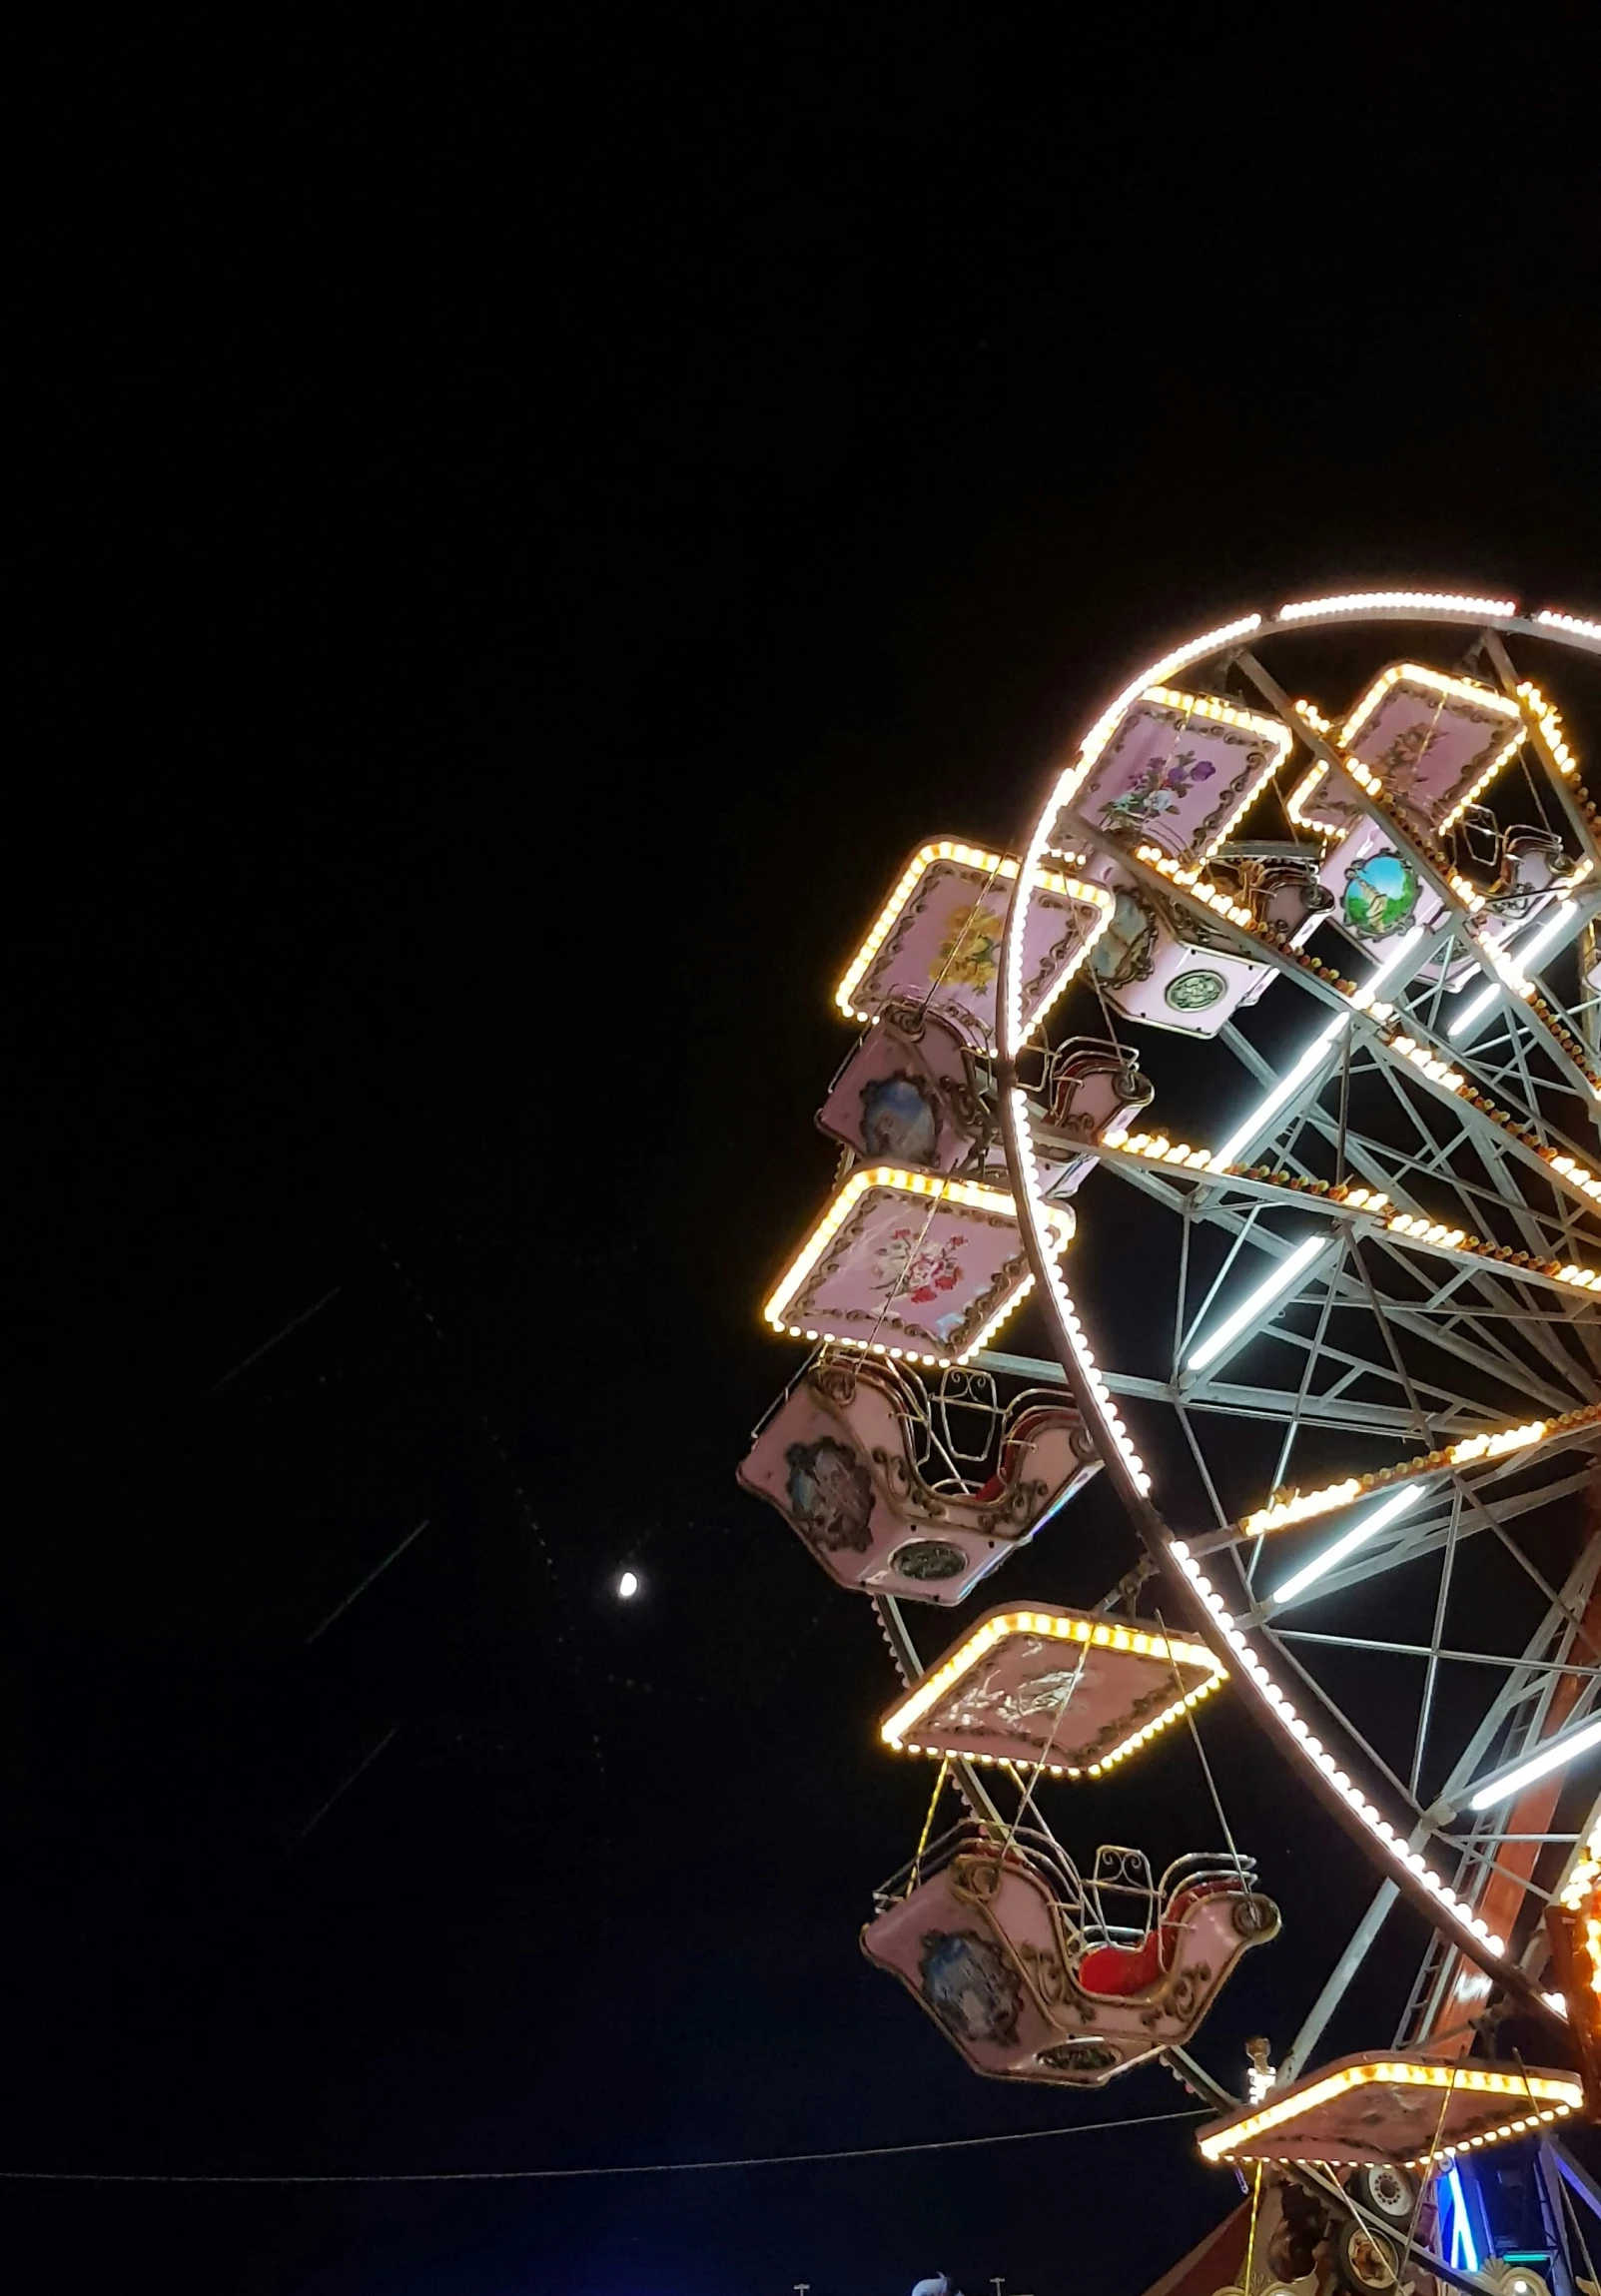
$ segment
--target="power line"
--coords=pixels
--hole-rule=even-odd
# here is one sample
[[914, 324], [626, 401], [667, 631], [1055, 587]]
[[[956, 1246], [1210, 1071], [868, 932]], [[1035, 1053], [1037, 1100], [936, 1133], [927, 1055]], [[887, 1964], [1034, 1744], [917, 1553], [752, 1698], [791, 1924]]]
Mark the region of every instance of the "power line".
[[400, 2184], [493, 2181], [541, 2181], [724, 2170], [817, 2163], [948, 2151], [1089, 2134], [1205, 2117], [1210, 2108], [1192, 2108], [1120, 2119], [973, 2137], [781, 2155], [561, 2168], [437, 2171], [263, 2174], [247, 2173], [163, 2173], [0, 2169], [0, 2181], [54, 2181], [143, 2184], [280, 2186]]
[[257, 1362], [282, 1340], [314, 1316], [340, 1293], [342, 1286], [337, 1284], [310, 1307], [293, 1318], [270, 1338], [214, 1383], [210, 1393], [215, 1394]]
[[357, 1782], [385, 1750], [397, 1734], [400, 1725], [397, 1720], [384, 1736], [360, 1761], [301, 1831], [296, 1840], [296, 1847], [303, 1843], [339, 1801]]
[[305, 1648], [316, 1642], [429, 1525], [429, 1518], [423, 1518], [381, 1562], [372, 1569], [312, 1631], [305, 1639]]

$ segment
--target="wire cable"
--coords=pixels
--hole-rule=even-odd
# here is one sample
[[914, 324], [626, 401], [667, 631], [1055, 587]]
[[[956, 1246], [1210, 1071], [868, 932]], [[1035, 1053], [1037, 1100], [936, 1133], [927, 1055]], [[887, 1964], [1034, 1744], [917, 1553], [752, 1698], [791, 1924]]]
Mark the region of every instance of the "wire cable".
[[[1189, 1724], [1191, 1737], [1208, 1788], [1218, 1822], [1242, 1887], [1248, 1892], [1251, 1886], [1226, 1817], [1217, 1787], [1201, 1739], [1194, 1711], [1187, 1699], [1183, 1709]], [[1181, 1698], [1185, 1696], [1184, 1680], [1172, 1650], [1172, 1639], [1159, 1606], [1154, 1612], [1164, 1639], [1168, 1643], [1170, 1659]]]
[[0, 2181], [263, 2186], [402, 2184], [583, 2179], [810, 2164], [957, 2150], [1079, 2135], [1208, 2117], [1209, 2106], [1053, 2128], [1008, 2132], [983, 2136], [780, 2155], [557, 2168], [391, 2172], [305, 2173], [173, 2173], [0, 2169]]

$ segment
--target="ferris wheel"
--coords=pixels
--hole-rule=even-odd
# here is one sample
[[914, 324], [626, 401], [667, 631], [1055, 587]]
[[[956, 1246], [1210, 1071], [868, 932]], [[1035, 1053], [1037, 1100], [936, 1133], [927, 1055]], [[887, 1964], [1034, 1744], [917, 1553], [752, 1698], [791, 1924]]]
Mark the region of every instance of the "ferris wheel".
[[[1505, 599], [1387, 591], [1316, 598], [1242, 616], [1173, 648], [1111, 699], [1054, 781], [1017, 854], [941, 837], [915, 852], [848, 967], [835, 1001], [863, 1029], [818, 1114], [841, 1152], [833, 1190], [766, 1303], [771, 1326], [812, 1349], [740, 1468], [837, 1581], [874, 1599], [902, 1680], [882, 1741], [939, 1762], [934, 1806], [910, 1864], [881, 1888], [863, 1940], [982, 2072], [1096, 2088], [1161, 2053], [1220, 2109], [1201, 2148], [1215, 2161], [1334, 2164], [1363, 2181], [1330, 2286], [1390, 2285], [1381, 2229], [1401, 2209], [1412, 2245], [1422, 2182], [1487, 2143], [1555, 2130], [1594, 2082], [1586, 1933], [1601, 1977], [1601, 819], [1581, 780], [1582, 727], [1601, 716], [1601, 624]], [[1217, 1805], [1221, 1841], [1154, 1871], [1141, 1849], [1079, 1846], [1069, 1803], [1222, 1692], [1236, 1698], [1373, 1875], [1373, 1899], [1242, 2107], [1190, 2048], [1244, 1953], [1311, 1909], [1274, 1903]], [[1073, 1536], [1073, 1497], [1104, 1473], [1133, 1529], [1128, 1571], [1092, 1611], [1029, 1602], [1021, 1547]], [[1326, 2021], [1399, 1900], [1424, 1913], [1432, 1941], [1376, 2050], [1318, 2067]], [[1498, 2006], [1543, 2026], [1553, 2072], [1491, 2070], [1483, 2036]], [[957, 1606], [1005, 1567], [1004, 1597], [934, 1656], [910, 1605]], [[1427, 2219], [1445, 2280], [1475, 2247], [1459, 2186]], [[1048, 1354], [1007, 1352], [1001, 1325], [1032, 1293]], [[1292, 2206], [1277, 2228], [1280, 2274], [1313, 2251]], [[971, 1815], [937, 1830], [947, 1779]]]

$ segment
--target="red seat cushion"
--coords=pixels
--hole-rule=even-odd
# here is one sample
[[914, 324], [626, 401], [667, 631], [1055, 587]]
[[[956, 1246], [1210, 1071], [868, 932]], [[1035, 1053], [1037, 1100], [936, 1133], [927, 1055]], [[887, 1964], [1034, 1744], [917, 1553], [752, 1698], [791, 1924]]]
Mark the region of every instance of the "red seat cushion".
[[1040, 1404], [1023, 1413], [1008, 1436], [1001, 1453], [998, 1470], [971, 1495], [979, 1503], [988, 1503], [1000, 1498], [1017, 1471], [1027, 1448], [1045, 1429], [1065, 1416], [1059, 1407]]
[[1181, 1892], [1172, 1902], [1159, 1928], [1149, 1932], [1139, 1945], [1108, 1944], [1093, 1948], [1081, 1958], [1076, 1972], [1077, 1980], [1087, 1991], [1117, 1996], [1131, 1996], [1153, 1986], [1171, 1964], [1183, 1918], [1199, 1902], [1218, 1894], [1237, 1894], [1243, 1885], [1231, 1877], [1218, 1877]]
[[1135, 1995], [1156, 1983], [1162, 1972], [1160, 1932], [1151, 1931], [1138, 1946], [1110, 1944], [1094, 1947], [1081, 1958], [1076, 1973], [1077, 1982], [1088, 1991], [1117, 1996]]

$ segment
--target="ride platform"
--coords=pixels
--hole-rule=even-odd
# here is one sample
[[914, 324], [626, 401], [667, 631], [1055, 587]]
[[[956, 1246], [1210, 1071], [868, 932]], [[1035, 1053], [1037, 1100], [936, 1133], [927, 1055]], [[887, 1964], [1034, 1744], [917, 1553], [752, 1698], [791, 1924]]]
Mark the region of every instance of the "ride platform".
[[895, 1750], [1044, 1769], [1052, 1777], [1099, 1778], [1147, 1744], [1226, 1679], [1223, 1668], [1206, 1646], [1085, 1613], [1011, 1605], [991, 1612], [896, 1702], [880, 1723], [881, 1740]]
[[1210, 2162], [1224, 2165], [1253, 2161], [1351, 2166], [1387, 2164], [1415, 2171], [1523, 2134], [1544, 2132], [1581, 2108], [1584, 2094], [1577, 2078], [1561, 2072], [1496, 2067], [1406, 2053], [1367, 2052], [1335, 2060], [1241, 2113], [1208, 2124], [1197, 2133], [1201, 2155]]

